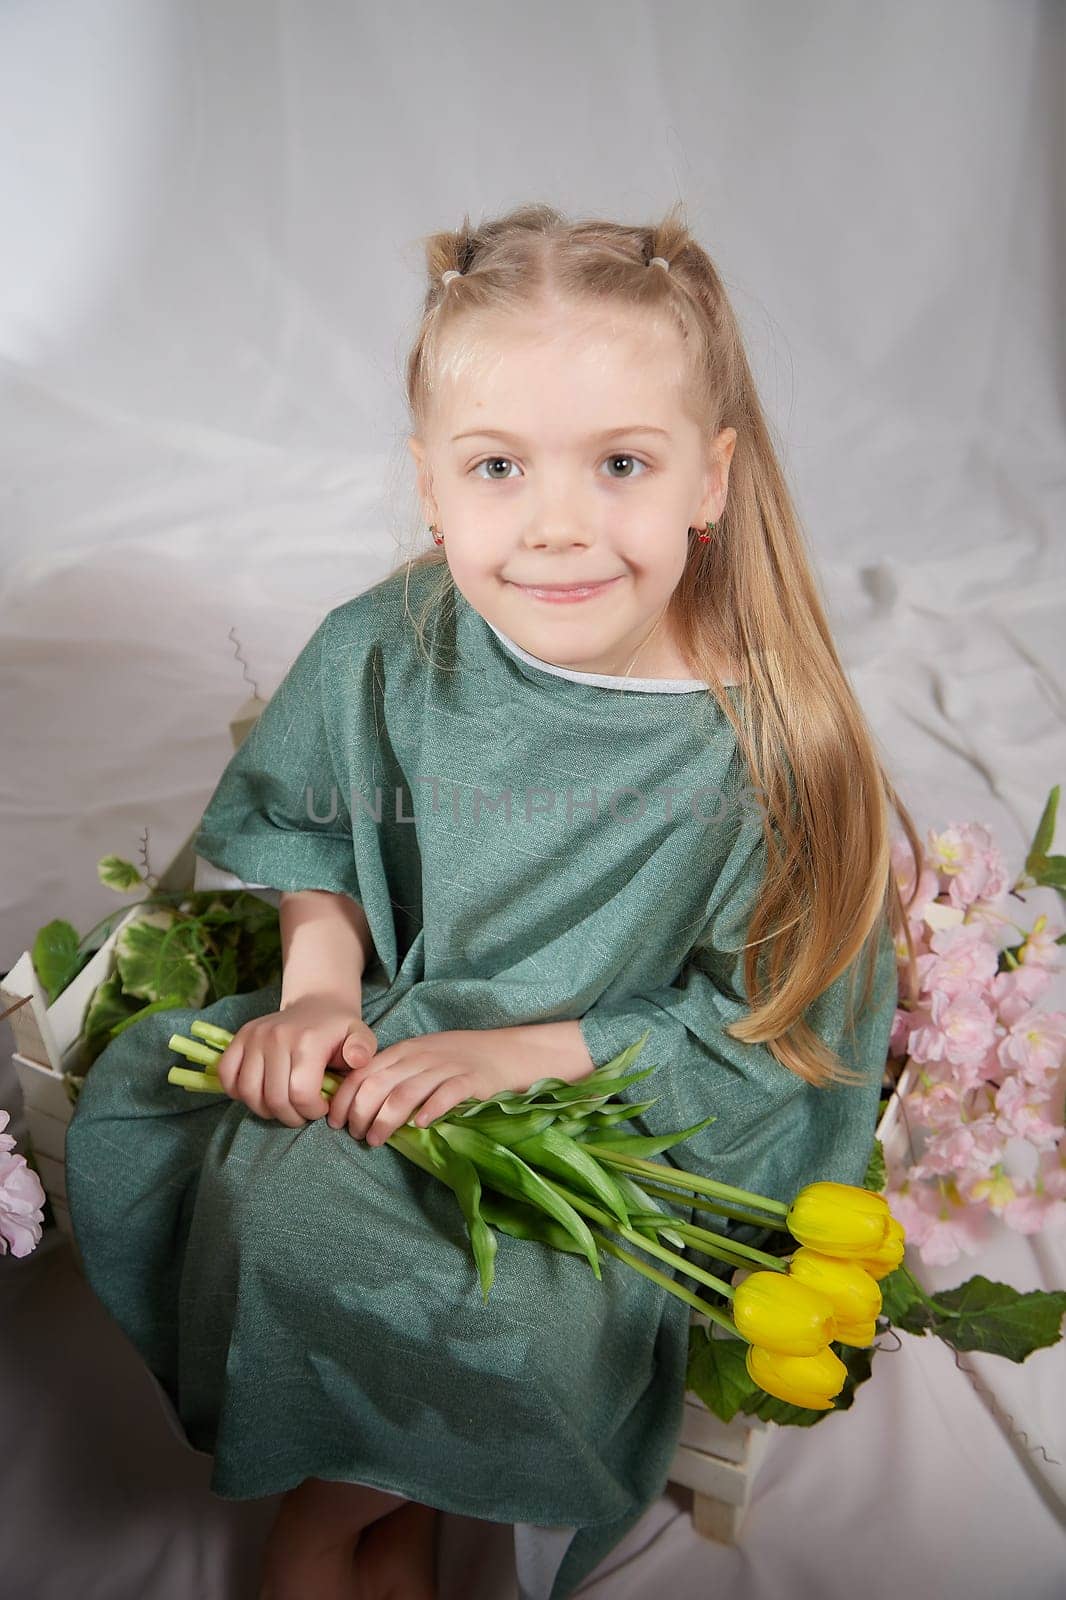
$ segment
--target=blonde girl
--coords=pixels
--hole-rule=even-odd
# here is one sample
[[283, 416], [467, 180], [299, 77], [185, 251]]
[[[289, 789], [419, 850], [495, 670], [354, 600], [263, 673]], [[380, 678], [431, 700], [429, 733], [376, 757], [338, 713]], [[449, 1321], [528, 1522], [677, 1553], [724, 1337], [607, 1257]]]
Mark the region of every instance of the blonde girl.
[[[609, 1257], [599, 1282], [577, 1258], [501, 1230], [493, 1294], [484, 1305], [455, 1196], [385, 1143], [404, 1122], [426, 1125], [460, 1104], [552, 1076], [576, 1082], [642, 1036], [655, 1077], [625, 1091], [650, 1135], [717, 1119], [667, 1158], [780, 1199], [819, 1177], [858, 1184], [867, 1170], [897, 989], [897, 960], [914, 954], [890, 860], [890, 811], [920, 850], [837, 653], [731, 308], [715, 265], [675, 209], [652, 226], [568, 218], [535, 203], [426, 240], [427, 296], [405, 374], [418, 493], [432, 542], [374, 586], [328, 612], [223, 775], [202, 818], [196, 849], [216, 878], [279, 897], [283, 960], [281, 984], [215, 997], [199, 1014], [236, 1034], [219, 1067], [225, 1095], [191, 1096], [167, 1083], [167, 1038], [199, 1013], [156, 1013], [118, 1035], [88, 1073], [68, 1139], [68, 1190], [76, 1233], [92, 1286], [141, 1351], [194, 1445], [213, 1454], [212, 1489], [228, 1499], [284, 1494], [263, 1560], [262, 1598], [435, 1593], [437, 1510], [512, 1524], [523, 1600], [564, 1600], [662, 1493], [676, 1446], [685, 1384], [689, 1311], [675, 1296]], [[345, 1075], [330, 1105], [320, 1093], [326, 1069]]]

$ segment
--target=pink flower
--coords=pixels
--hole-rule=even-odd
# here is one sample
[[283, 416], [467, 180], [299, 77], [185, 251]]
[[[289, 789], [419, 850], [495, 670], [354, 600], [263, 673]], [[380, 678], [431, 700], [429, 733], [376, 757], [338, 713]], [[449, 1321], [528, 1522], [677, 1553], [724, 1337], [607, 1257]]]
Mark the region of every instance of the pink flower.
[[1020, 1180], [1015, 1180], [1016, 1198], [1007, 1204], [1002, 1213], [1004, 1222], [1016, 1232], [1026, 1235], [1034, 1234], [1047, 1227], [1057, 1227], [1066, 1224], [1066, 1200], [1057, 1198], [1046, 1192], [1042, 1194], [1027, 1185], [1023, 1186]]
[[[1066, 1011], [1038, 1013], [1034, 1005], [1061, 965], [1060, 926], [1042, 914], [1027, 933], [1004, 897], [1008, 888], [1006, 867], [988, 829], [979, 823], [952, 824], [941, 832], [929, 829], [923, 860], [915, 866], [902, 838], [894, 842], [891, 859], [898, 883], [914, 942], [919, 992], [911, 995], [905, 940], [895, 940], [902, 988], [890, 1035], [890, 1055], [909, 1058], [918, 1076], [899, 1107], [910, 1137], [909, 1167], [890, 1159], [886, 1195], [925, 1262], [942, 1265], [981, 1247], [996, 1216], [1020, 1232], [1032, 1232], [1066, 1217]], [[1034, 1178], [1022, 1178], [1006, 1173], [1007, 1145], [1013, 1139], [1026, 1142], [1038, 1161]]]
[[950, 826], [942, 834], [930, 829], [927, 838], [926, 857], [943, 880], [950, 903], [963, 909], [979, 901], [988, 901], [1003, 893], [1008, 887], [1005, 863], [987, 828], [974, 822]]
[[996, 1095], [997, 1123], [1007, 1137], [1014, 1136], [1024, 1138], [1038, 1150], [1047, 1150], [1056, 1145], [1063, 1136], [1062, 1111], [1063, 1085], [1051, 1086], [1033, 1085], [1016, 1076], [1011, 1076], [999, 1088]]
[[989, 1237], [991, 1228], [987, 1213], [979, 1206], [962, 1203], [951, 1182], [932, 1185], [910, 1183], [894, 1191], [886, 1190], [886, 1198], [891, 1210], [905, 1230], [908, 1245], [918, 1249], [921, 1259], [929, 1265], [947, 1265], [955, 1261], [961, 1253], [976, 1254]]
[[964, 1176], [969, 1172], [979, 1174], [989, 1170], [1002, 1159], [1005, 1137], [992, 1118], [983, 1118], [973, 1122], [956, 1126], [940, 1134], [928, 1144], [920, 1160], [911, 1170], [913, 1176], [922, 1177], [935, 1175]]
[[[913, 1030], [909, 1043], [910, 1055], [919, 1062], [950, 1061], [956, 1068], [969, 1067], [972, 1082], [978, 1081], [978, 1069], [997, 1038], [995, 1016], [981, 996], [971, 991], [954, 995], [937, 991], [932, 995], [929, 1025]], [[963, 1074], [957, 1073], [967, 1087], [971, 1086]]]
[[14, 1137], [3, 1132], [11, 1118], [6, 1110], [0, 1110], [0, 1256], [9, 1250], [17, 1257], [27, 1256], [40, 1241], [43, 1230], [43, 1209], [45, 1194], [37, 1174], [30, 1168], [22, 1155], [14, 1153]]
[[1032, 1003], [1052, 980], [1052, 974], [1048, 967], [1033, 962], [1024, 965], [998, 973], [988, 987], [989, 1000], [994, 1004], [1000, 1021], [1010, 1027], [1031, 1008]]
[[996, 975], [998, 968], [998, 951], [990, 944], [982, 927], [962, 923], [954, 927], [938, 929], [930, 940], [932, 955], [923, 958], [919, 965], [922, 972], [923, 987], [950, 995], [958, 995], [971, 991], [983, 991]]
[[940, 1081], [930, 1080], [919, 1088], [911, 1090], [906, 1097], [907, 1114], [912, 1122], [936, 1131], [944, 1131], [958, 1126], [962, 1120], [963, 1108], [962, 1095], [958, 1085], [948, 1080]]
[[1005, 1071], [1019, 1073], [1029, 1084], [1042, 1085], [1052, 1075], [1061, 1070], [1066, 1060], [1066, 1013], [1061, 1011], [1040, 1013], [1032, 1009], [1015, 1021], [1008, 1032], [998, 1043], [997, 1056]]
[[994, 1214], [1001, 1216], [1007, 1206], [1015, 1201], [1018, 1193], [1013, 1179], [997, 1164], [988, 1174], [971, 1179], [963, 1192], [968, 1201], [986, 1201]]
[[1038, 917], [1022, 947], [1019, 959], [1024, 964], [1038, 967], [1055, 968], [1061, 963], [1056, 940], [1066, 931], [1063, 925], [1050, 922], [1045, 913]]

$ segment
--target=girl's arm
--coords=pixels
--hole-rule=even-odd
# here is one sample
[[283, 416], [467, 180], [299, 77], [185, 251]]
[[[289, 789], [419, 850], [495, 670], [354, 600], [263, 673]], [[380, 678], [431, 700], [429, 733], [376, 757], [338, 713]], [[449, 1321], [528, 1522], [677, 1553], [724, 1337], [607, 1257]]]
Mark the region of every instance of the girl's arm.
[[283, 966], [281, 1010], [309, 994], [334, 996], [360, 1012], [362, 976], [374, 946], [363, 905], [346, 894], [317, 890], [282, 892], [279, 908]]

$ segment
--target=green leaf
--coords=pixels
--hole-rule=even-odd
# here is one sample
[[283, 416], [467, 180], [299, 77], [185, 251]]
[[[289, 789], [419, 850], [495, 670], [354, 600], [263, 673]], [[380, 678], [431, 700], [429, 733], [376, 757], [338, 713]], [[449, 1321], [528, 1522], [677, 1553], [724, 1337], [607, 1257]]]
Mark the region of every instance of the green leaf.
[[212, 974], [212, 984], [213, 998], [217, 1000], [227, 996], [231, 996], [239, 993], [239, 971], [237, 949], [231, 942], [223, 948]]
[[510, 1148], [552, 1126], [555, 1115], [549, 1110], [540, 1111], [532, 1110], [518, 1114], [490, 1105], [487, 1109], [477, 1108], [477, 1115], [468, 1119], [466, 1113], [462, 1113], [464, 1126], [474, 1127], [486, 1137]]
[[1035, 858], [1046, 856], [1053, 842], [1055, 829], [1057, 806], [1059, 798], [1059, 786], [1055, 785], [1050, 791], [1025, 862], [1026, 871], [1035, 876], [1033, 864]]
[[747, 1341], [730, 1337], [712, 1337], [701, 1324], [689, 1324], [689, 1351], [686, 1384], [715, 1415], [728, 1422], [759, 1394], [763, 1394], [745, 1368]]
[[[644, 1225], [640, 1219], [640, 1213], [653, 1212], [669, 1221], [686, 1220], [679, 1219], [670, 1211], [666, 1202], [647, 1194], [630, 1176], [616, 1167], [612, 1172], [612, 1176], [626, 1199], [638, 1209], [630, 1214], [630, 1226], [641, 1232]], [[679, 1250], [684, 1250], [689, 1242], [672, 1227], [657, 1225], [655, 1229], [647, 1228], [658, 1239], [669, 1243]], [[690, 1210], [683, 1196], [678, 1196], [678, 1202], [684, 1210]]]
[[167, 995], [157, 1001], [143, 1005], [136, 1012], [112, 1027], [110, 1036], [115, 1037], [135, 1022], [153, 1013], [183, 1008], [184, 1002], [179, 998], [172, 995]]
[[959, 1351], [985, 1351], [1021, 1364], [1036, 1349], [1049, 1347], [1061, 1339], [1061, 1322], [1066, 1309], [1066, 1291], [1020, 1293], [1011, 1286], [976, 1275], [955, 1288], [927, 1295], [903, 1265], [881, 1281], [882, 1312], [896, 1328], [918, 1335], [932, 1333]]
[[136, 998], [124, 995], [118, 973], [113, 973], [96, 987], [88, 1003], [81, 1031], [88, 1060], [93, 1063], [112, 1038], [116, 1026], [128, 1021], [138, 1012], [141, 1002]]
[[[516, 1153], [527, 1161], [569, 1182], [580, 1191], [599, 1201], [624, 1226], [629, 1224], [629, 1213], [623, 1193], [611, 1174], [592, 1158], [583, 1147], [554, 1128], [548, 1128], [535, 1134], [513, 1147]], [[646, 1209], [642, 1200], [641, 1209]]]
[[473, 1161], [483, 1178], [505, 1195], [539, 1205], [563, 1225], [582, 1246], [597, 1279], [602, 1278], [597, 1247], [589, 1228], [577, 1211], [545, 1180], [509, 1149], [485, 1138], [474, 1129], [445, 1121], [433, 1129], [455, 1149]]
[[481, 1214], [494, 1226], [514, 1237], [544, 1244], [552, 1248], [583, 1256], [586, 1252], [559, 1223], [536, 1207], [522, 1201], [491, 1192], [481, 1196]]
[[150, 1001], [176, 996], [178, 1005], [201, 1009], [210, 981], [190, 947], [192, 936], [190, 924], [185, 923], [175, 926], [175, 913], [163, 910], [147, 914], [122, 928], [116, 939], [116, 965], [126, 992]]
[[68, 921], [56, 919], [43, 926], [37, 933], [32, 947], [31, 958], [38, 980], [47, 993], [48, 1001], [51, 1005], [90, 957], [87, 951], [83, 959], [79, 954], [79, 938], [76, 930]]
[[691, 1127], [670, 1135], [656, 1136], [628, 1135], [609, 1132], [591, 1134], [580, 1141], [590, 1149], [603, 1149], [644, 1159], [653, 1157], [692, 1137], [715, 1121], [717, 1117], [712, 1115]]
[[880, 1193], [884, 1190], [886, 1179], [886, 1168], [883, 1148], [879, 1139], [875, 1136], [873, 1140], [865, 1174], [860, 1187]]
[[114, 855], [110, 855], [100, 859], [97, 866], [99, 880], [103, 885], [121, 893], [127, 893], [144, 885], [145, 880], [138, 868], [127, 860]]
[[443, 1177], [455, 1193], [463, 1212], [479, 1276], [483, 1303], [487, 1303], [494, 1278], [497, 1243], [491, 1228], [483, 1216], [480, 1202], [482, 1191], [477, 1169], [473, 1162], [438, 1136], [425, 1143], [438, 1177]]
[[1033, 874], [1038, 885], [1052, 887], [1059, 889], [1066, 888], [1066, 856], [1060, 855], [1052, 855], [1041, 858], [1038, 869]]

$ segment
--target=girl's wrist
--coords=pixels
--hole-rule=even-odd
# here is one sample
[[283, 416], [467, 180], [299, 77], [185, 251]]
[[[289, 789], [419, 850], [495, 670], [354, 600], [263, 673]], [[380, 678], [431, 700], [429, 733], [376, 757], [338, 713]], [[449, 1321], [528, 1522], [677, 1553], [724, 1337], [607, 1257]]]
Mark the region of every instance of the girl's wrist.
[[542, 1075], [557, 1077], [574, 1084], [596, 1070], [577, 1020], [565, 1020], [550, 1023], [530, 1024], [516, 1031], [528, 1033], [532, 1045], [550, 1059], [550, 1068]]
[[351, 1010], [354, 1017], [361, 1018], [362, 1008], [361, 983], [357, 981], [352, 985], [332, 989], [299, 987], [286, 987], [283, 979], [280, 1012], [290, 1008], [295, 1004], [310, 1001], [336, 1004], [340, 1009]]

